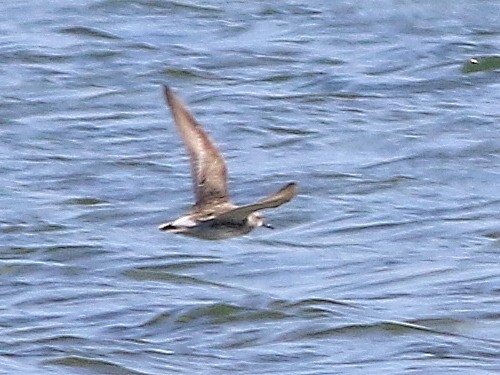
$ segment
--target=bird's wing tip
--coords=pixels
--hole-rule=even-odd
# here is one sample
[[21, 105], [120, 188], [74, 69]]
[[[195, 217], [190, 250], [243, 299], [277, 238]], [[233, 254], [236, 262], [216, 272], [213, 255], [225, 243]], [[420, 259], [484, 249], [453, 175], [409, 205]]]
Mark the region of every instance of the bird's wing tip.
[[290, 191], [292, 193], [292, 197], [293, 196], [297, 195], [298, 191], [298, 184], [295, 182], [291, 182], [287, 184], [283, 189], [284, 190]]

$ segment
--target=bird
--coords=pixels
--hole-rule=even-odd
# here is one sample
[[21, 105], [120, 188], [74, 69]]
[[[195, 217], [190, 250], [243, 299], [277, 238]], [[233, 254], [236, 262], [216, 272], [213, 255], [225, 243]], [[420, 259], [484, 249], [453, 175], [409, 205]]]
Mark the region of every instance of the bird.
[[222, 240], [247, 234], [255, 228], [260, 227], [275, 228], [266, 222], [260, 210], [277, 207], [288, 202], [297, 195], [298, 185], [294, 182], [289, 183], [275, 193], [252, 204], [238, 206], [231, 202], [228, 191], [226, 162], [215, 143], [196, 120], [186, 105], [169, 86], [163, 85], [164, 96], [173, 117], [174, 122], [189, 155], [194, 192], [196, 202], [188, 213], [174, 220], [163, 223], [158, 227], [162, 231], [178, 234], [205, 240]]

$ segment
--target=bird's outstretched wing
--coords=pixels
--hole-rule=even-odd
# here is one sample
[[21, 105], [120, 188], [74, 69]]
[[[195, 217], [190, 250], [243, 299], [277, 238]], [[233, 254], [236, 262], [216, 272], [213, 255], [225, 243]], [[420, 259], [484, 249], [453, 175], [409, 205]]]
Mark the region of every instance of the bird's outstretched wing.
[[182, 101], [169, 87], [164, 86], [164, 90], [166, 101], [170, 108], [177, 128], [188, 151], [190, 156], [193, 182], [196, 201], [195, 209], [202, 209], [223, 202], [228, 202], [229, 198], [227, 188], [227, 170], [224, 159], [213, 141], [205, 132], [190, 112], [186, 105]]
[[294, 197], [296, 196], [298, 189], [296, 183], [289, 183], [278, 191], [270, 196], [259, 201], [253, 204], [238, 207], [219, 216], [214, 220], [222, 222], [239, 222], [243, 221], [253, 212], [269, 208], [274, 208], [290, 201]]

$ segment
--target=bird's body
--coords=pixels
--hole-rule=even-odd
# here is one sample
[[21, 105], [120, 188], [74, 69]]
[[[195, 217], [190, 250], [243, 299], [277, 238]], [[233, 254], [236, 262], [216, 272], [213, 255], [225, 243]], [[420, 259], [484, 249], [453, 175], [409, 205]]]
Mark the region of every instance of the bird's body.
[[240, 221], [233, 221], [221, 222], [217, 220], [217, 211], [223, 212], [228, 212], [237, 206], [230, 204], [223, 204], [213, 211], [203, 212], [193, 212], [187, 215], [181, 217], [171, 222], [163, 224], [159, 229], [166, 231], [209, 240], [220, 240], [242, 235], [249, 233], [256, 225], [253, 226], [248, 223], [248, 219]]
[[191, 211], [187, 214], [177, 219], [160, 225], [159, 229], [161, 230], [209, 240], [219, 240], [247, 234], [255, 228], [261, 226], [271, 227], [265, 223], [259, 210], [267, 208], [277, 207], [291, 200], [297, 194], [297, 187], [296, 183], [290, 183], [274, 194], [253, 204], [242, 206], [236, 206], [230, 200], [227, 187], [227, 170], [224, 159], [214, 143], [197, 122], [184, 104], [170, 88], [164, 87], [165, 97], [173, 115], [176, 126], [190, 155], [191, 166], [196, 202]]

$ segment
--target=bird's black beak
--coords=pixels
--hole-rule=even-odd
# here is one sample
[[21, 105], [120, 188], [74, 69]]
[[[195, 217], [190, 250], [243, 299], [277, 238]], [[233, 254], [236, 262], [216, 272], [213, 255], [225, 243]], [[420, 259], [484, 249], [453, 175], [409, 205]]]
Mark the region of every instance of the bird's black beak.
[[267, 223], [264, 223], [263, 226], [269, 229], [275, 229], [273, 226]]

